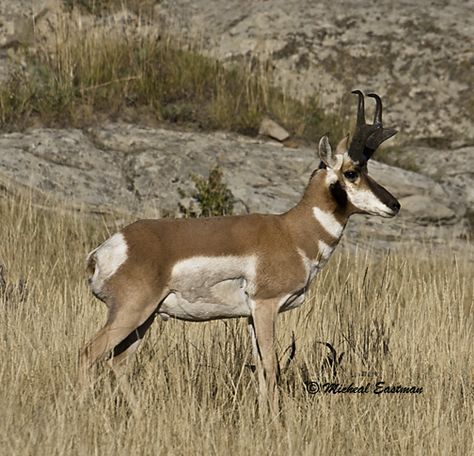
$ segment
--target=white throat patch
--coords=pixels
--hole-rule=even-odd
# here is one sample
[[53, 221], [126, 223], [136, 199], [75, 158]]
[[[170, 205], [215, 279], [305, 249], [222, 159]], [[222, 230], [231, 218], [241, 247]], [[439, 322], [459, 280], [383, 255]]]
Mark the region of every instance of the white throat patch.
[[324, 211], [317, 207], [313, 207], [313, 214], [315, 218], [318, 222], [323, 228], [326, 232], [336, 239], [339, 239], [342, 234], [344, 228], [342, 224], [338, 221], [332, 213]]
[[318, 246], [319, 252], [321, 256], [321, 261], [322, 261], [326, 262], [329, 258], [331, 255], [334, 249], [335, 248], [327, 244], [324, 241], [320, 240], [318, 242]]

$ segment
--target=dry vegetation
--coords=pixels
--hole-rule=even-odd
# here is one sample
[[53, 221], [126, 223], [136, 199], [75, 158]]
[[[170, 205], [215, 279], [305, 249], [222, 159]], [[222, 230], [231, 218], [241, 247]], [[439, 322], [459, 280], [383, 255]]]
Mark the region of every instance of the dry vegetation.
[[121, 10], [125, 8], [138, 14], [148, 16], [153, 16], [153, 6], [157, 4], [161, 0], [62, 0], [66, 9], [70, 11], [75, 8], [81, 11], [98, 16], [106, 15]]
[[[427, 245], [382, 254], [339, 249], [316, 281], [305, 306], [282, 316], [278, 324], [282, 406], [281, 416], [273, 422], [258, 415], [255, 381], [245, 322], [236, 320], [197, 324], [155, 321], [130, 374], [140, 406], [133, 412], [107, 369], [101, 369], [94, 390], [80, 399], [75, 383], [79, 349], [104, 321], [105, 307], [91, 296], [85, 282], [84, 255], [115, 230], [113, 221], [94, 220], [80, 212], [71, 213], [51, 200], [34, 205], [29, 195], [5, 195], [0, 198], [0, 384], [0, 447], [5, 454], [24, 455], [59, 454], [277, 454], [472, 454], [474, 419], [473, 371], [474, 320], [473, 259], [466, 254], [446, 255]], [[271, 66], [249, 62], [231, 69], [174, 43], [171, 37], [96, 31], [84, 35], [65, 18], [56, 31], [55, 49], [34, 49], [0, 89], [0, 128], [15, 129], [37, 124], [49, 126], [83, 126], [107, 117], [151, 123], [174, 122], [204, 129], [223, 129], [255, 134], [262, 116], [270, 115], [296, 135], [313, 139], [328, 131], [341, 137], [343, 127], [334, 115], [325, 114], [315, 99], [302, 103], [291, 99], [271, 85]], [[380, 380], [388, 384], [423, 387], [422, 394], [309, 394], [304, 386], [307, 381], [374, 386]], [[67, 2], [97, 14], [120, 2], [113, 0]], [[284, 370], [294, 332], [297, 355]], [[331, 355], [326, 343], [335, 349], [336, 356]]]
[[[288, 97], [282, 90], [272, 86], [271, 62], [262, 63], [252, 59], [230, 67], [225, 67], [214, 59], [201, 55], [197, 46], [184, 45], [161, 29], [157, 34], [155, 25], [152, 31], [145, 26], [107, 26], [100, 22], [81, 27], [66, 11], [58, 18], [53, 38], [49, 39], [48, 44], [41, 43], [31, 49], [18, 52], [18, 60], [22, 62], [0, 88], [0, 128], [5, 130], [22, 128], [32, 125], [81, 127], [108, 118], [152, 124], [163, 122], [185, 124], [194, 128], [209, 130], [229, 130], [251, 135], [257, 134], [262, 118], [267, 115], [283, 125], [294, 135], [314, 139], [330, 131], [336, 137], [342, 136], [343, 126], [336, 115], [325, 112], [318, 102], [317, 95], [303, 102]], [[111, 2], [80, 2], [93, 8], [104, 8]]]
[[[459, 454], [472, 454], [474, 421], [473, 370], [474, 321], [472, 259], [462, 255], [444, 256], [427, 246], [378, 256], [361, 250], [348, 255], [340, 249], [317, 279], [312, 294], [303, 307], [281, 317], [278, 326], [282, 367], [293, 330], [296, 338], [296, 357], [281, 377], [282, 413], [279, 420], [271, 421], [260, 418], [257, 412], [255, 380], [250, 368], [251, 358], [244, 320], [194, 324], [175, 321], [155, 322], [134, 366], [132, 376], [140, 405], [135, 417], [106, 369], [102, 369], [94, 391], [79, 402], [75, 381], [79, 348], [103, 322], [106, 309], [88, 293], [84, 271], [84, 255], [109, 233], [105, 223], [93, 222], [82, 213], [67, 213], [51, 201], [35, 207], [28, 196], [6, 196], [0, 199], [0, 263], [6, 267], [5, 284], [0, 281], [0, 384], [0, 445], [4, 454], [20, 455], [61, 454], [282, 454]], [[307, 394], [304, 380], [362, 385], [383, 380], [389, 384], [423, 386], [423, 394]], [[329, 342], [343, 360], [333, 369], [327, 361], [329, 350], [319, 342]]]

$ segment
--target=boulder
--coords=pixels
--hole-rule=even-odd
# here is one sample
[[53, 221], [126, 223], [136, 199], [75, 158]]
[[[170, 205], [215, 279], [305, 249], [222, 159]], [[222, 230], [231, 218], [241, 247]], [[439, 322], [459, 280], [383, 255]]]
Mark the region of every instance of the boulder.
[[276, 140], [282, 142], [289, 138], [289, 133], [282, 127], [274, 121], [268, 118], [264, 118], [261, 123], [258, 134], [263, 136], [267, 136]]
[[400, 202], [402, 207], [402, 211], [408, 213], [409, 217], [423, 224], [439, 224], [454, 223], [456, 219], [456, 215], [454, 211], [445, 205], [428, 196], [422, 195], [412, 195], [401, 199]]

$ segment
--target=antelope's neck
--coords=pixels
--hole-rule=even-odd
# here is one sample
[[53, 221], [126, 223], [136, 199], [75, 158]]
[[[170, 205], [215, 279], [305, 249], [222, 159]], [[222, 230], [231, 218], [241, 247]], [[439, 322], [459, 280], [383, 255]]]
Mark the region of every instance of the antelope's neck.
[[321, 262], [327, 260], [340, 240], [349, 217], [345, 192], [336, 183], [331, 171], [321, 169], [312, 177], [300, 202], [283, 216], [284, 217], [293, 240], [297, 245], [302, 254], [311, 261]]

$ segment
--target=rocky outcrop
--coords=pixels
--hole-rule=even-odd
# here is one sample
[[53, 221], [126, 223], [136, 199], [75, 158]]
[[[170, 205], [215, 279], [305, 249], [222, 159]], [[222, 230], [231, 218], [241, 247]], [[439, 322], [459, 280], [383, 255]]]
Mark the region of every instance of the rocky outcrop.
[[403, 143], [415, 139], [420, 141], [427, 138], [456, 147], [474, 144], [474, 93], [472, 79], [472, 69], [474, 65], [474, 34], [472, 2], [453, 0], [424, 0], [415, 2], [354, 0], [348, 3], [323, 0], [316, 2], [308, 0], [274, 0], [270, 2], [245, 2], [230, 0], [224, 3], [218, 0], [163, 0], [157, 3], [152, 14], [142, 15], [123, 10], [99, 18], [86, 14], [87, 8], [77, 9], [69, 16], [65, 16], [62, 7], [75, 3], [58, 0], [14, 1], [0, 0], [0, 78], [8, 72], [8, 62], [15, 59], [14, 49], [35, 46], [50, 47], [56, 44], [55, 34], [64, 22], [75, 21], [83, 33], [96, 26], [115, 27], [131, 32], [159, 34], [162, 30], [171, 32], [183, 42], [200, 43], [203, 51], [225, 62], [238, 62], [248, 57], [272, 61], [274, 81], [300, 99], [316, 96], [323, 108], [345, 115], [353, 111], [352, 88], [377, 91], [390, 106], [386, 121], [398, 126], [401, 131], [395, 140]]
[[353, 102], [349, 94], [353, 88], [377, 91], [391, 107], [385, 122], [397, 125], [402, 130], [396, 141], [426, 138], [438, 138], [458, 146], [474, 143], [474, 96], [472, 70], [474, 63], [474, 43], [473, 6], [471, 1], [445, 0], [423, 0], [414, 2], [353, 0], [348, 2], [297, 0], [274, 0], [270, 2], [244, 2], [232, 0], [223, 3], [218, 0], [163, 0], [156, 9], [158, 17], [180, 36], [187, 31], [188, 36], [198, 37], [208, 52], [222, 60], [231, 62], [250, 56], [272, 61], [277, 82], [299, 98], [317, 95], [322, 106], [344, 112]]
[[[313, 169], [318, 166], [315, 150], [307, 147], [292, 149], [284, 147], [280, 144], [223, 133], [209, 134], [146, 128], [124, 124], [110, 124], [85, 131], [74, 130], [37, 129], [25, 132], [0, 135], [0, 183], [11, 192], [20, 186], [64, 200], [72, 207], [81, 206], [93, 213], [126, 213], [134, 217], [174, 215], [182, 199], [179, 188], [189, 195], [193, 187], [192, 174], [205, 175], [217, 162], [223, 171], [225, 180], [236, 198], [235, 210], [240, 213], [253, 212], [279, 213], [286, 210], [298, 201]], [[348, 229], [353, 239], [369, 238], [384, 246], [386, 241], [402, 241], [426, 238], [442, 243], [448, 239], [459, 239], [466, 235], [466, 200], [458, 197], [463, 185], [452, 181], [437, 182], [431, 177], [372, 161], [369, 172], [400, 199], [403, 209], [397, 218], [389, 220], [372, 217], [355, 216]]]

